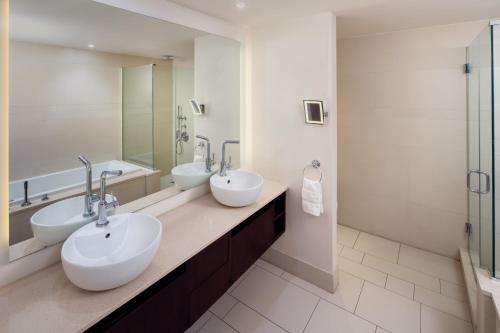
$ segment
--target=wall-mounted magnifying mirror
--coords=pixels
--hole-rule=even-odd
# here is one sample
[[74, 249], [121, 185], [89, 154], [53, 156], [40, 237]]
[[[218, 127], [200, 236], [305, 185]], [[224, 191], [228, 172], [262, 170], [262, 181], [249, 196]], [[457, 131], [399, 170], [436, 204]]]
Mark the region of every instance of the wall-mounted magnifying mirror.
[[326, 115], [324, 111], [323, 105], [323, 101], [311, 100], [304, 100], [303, 103], [304, 103], [305, 121], [308, 124], [316, 124], [323, 125], [324, 123], [324, 119]]
[[196, 99], [190, 99], [189, 101], [194, 114], [197, 115], [203, 115], [205, 112], [205, 106], [204, 104], [200, 104]]

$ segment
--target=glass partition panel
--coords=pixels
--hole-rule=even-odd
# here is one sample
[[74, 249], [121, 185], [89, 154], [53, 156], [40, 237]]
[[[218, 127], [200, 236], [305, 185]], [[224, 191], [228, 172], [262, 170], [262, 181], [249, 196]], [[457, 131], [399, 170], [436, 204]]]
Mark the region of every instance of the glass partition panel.
[[123, 160], [137, 163], [152, 169], [154, 165], [153, 142], [153, 65], [140, 66], [123, 68], [122, 75], [122, 124]]

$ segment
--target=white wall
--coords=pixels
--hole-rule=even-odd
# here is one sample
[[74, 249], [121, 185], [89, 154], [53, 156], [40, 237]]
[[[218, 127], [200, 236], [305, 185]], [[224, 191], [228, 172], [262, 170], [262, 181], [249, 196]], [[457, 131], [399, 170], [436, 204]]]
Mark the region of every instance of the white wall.
[[451, 257], [457, 257], [459, 247], [467, 247], [463, 224], [467, 221], [467, 192], [466, 188], [467, 150], [466, 76], [463, 72], [463, 65], [466, 61], [466, 48], [485, 26], [487, 22], [472, 22], [460, 24], [434, 27], [339, 40], [339, 223]]
[[[279, 181], [289, 186], [287, 205], [287, 231], [274, 246], [278, 251], [329, 273], [333, 273], [335, 265], [336, 221], [336, 153], [336, 19], [330, 12], [291, 20], [251, 30], [251, 109], [249, 113], [250, 121], [247, 125], [251, 142], [251, 166], [266, 178]], [[301, 205], [302, 170], [314, 159], [318, 159], [322, 164], [324, 175], [323, 179], [325, 212], [321, 217], [313, 217], [302, 212]], [[303, 98], [324, 100], [326, 110], [330, 113], [325, 126], [304, 124]]]
[[10, 180], [16, 180], [80, 166], [77, 155], [83, 154], [95, 163], [108, 160], [121, 158], [121, 141], [122, 67], [149, 64], [160, 61], [155, 59], [75, 49], [31, 43], [11, 41], [10, 86]]
[[[210, 139], [212, 152], [216, 157], [216, 161], [220, 161], [223, 140], [240, 140], [240, 43], [230, 39], [213, 35], [195, 38], [194, 83], [194, 93], [198, 102], [205, 105], [205, 114], [194, 118], [195, 135], [204, 135]], [[238, 167], [240, 159], [240, 145], [226, 145], [226, 160], [231, 156], [233, 167]]]

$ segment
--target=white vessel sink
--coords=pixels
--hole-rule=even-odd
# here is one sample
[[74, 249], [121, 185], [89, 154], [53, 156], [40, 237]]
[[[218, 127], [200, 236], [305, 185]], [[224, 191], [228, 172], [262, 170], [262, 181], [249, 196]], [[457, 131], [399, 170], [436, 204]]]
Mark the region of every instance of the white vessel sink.
[[[88, 223], [97, 220], [98, 202], [94, 203], [93, 207], [95, 215], [91, 217], [83, 217], [84, 203], [85, 201], [84, 196], [79, 196], [60, 201], [45, 207], [34, 214], [31, 218], [31, 227], [35, 238], [45, 245], [52, 245], [63, 241], [76, 230]], [[108, 194], [105, 199], [109, 202], [116, 198]], [[114, 208], [108, 210], [108, 215], [113, 214]]]
[[98, 227], [94, 224], [88, 224], [76, 231], [65, 241], [61, 253], [61, 258], [64, 270], [70, 281], [82, 289], [97, 291], [115, 288], [125, 284], [139, 276], [150, 264], [159, 247], [162, 231], [162, 223], [154, 217], [148, 215], [131, 213], [129, 214], [120, 214], [109, 217], [109, 224], [104, 227]]
[[263, 180], [262, 176], [255, 173], [241, 170], [236, 170], [232, 171], [228, 171], [226, 177], [222, 177], [217, 174], [213, 175], [210, 179], [211, 192], [217, 201], [225, 205], [233, 207], [241, 207], [250, 205], [255, 203], [262, 190]]
[[177, 166], [172, 169], [171, 173], [175, 183], [180, 189], [185, 190], [192, 188], [207, 182], [212, 175], [217, 172], [218, 168], [216, 165], [212, 165], [210, 173], [206, 171], [206, 167], [205, 162], [195, 162], [193, 163], [188, 163]]

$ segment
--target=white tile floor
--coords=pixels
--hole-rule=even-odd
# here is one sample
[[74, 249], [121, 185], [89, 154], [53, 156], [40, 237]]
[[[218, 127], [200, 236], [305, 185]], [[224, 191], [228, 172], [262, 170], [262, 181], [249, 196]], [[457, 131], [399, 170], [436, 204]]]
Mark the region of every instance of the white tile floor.
[[339, 285], [334, 295], [260, 259], [245, 274], [186, 332], [219, 333], [229, 332], [254, 333], [321, 333], [325, 332], [352, 333], [364, 332], [379, 333], [473, 333], [460, 263], [454, 260], [351, 229], [339, 225], [338, 240]]

